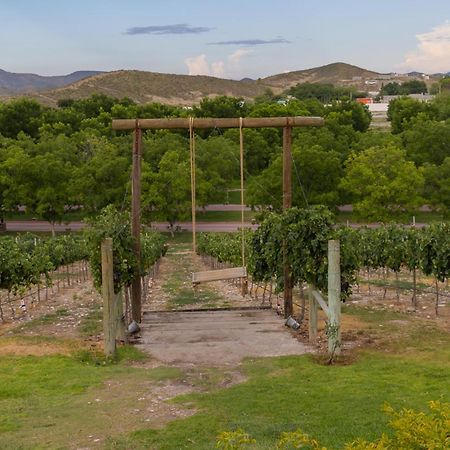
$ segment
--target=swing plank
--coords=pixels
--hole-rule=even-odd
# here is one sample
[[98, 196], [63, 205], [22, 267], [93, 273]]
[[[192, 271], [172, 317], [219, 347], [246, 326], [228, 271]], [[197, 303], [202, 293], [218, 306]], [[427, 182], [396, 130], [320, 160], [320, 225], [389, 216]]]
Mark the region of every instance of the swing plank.
[[238, 278], [243, 278], [247, 277], [247, 272], [246, 267], [237, 267], [233, 268], [229, 268], [208, 271], [196, 272], [192, 273], [192, 282], [195, 283], [223, 280]]

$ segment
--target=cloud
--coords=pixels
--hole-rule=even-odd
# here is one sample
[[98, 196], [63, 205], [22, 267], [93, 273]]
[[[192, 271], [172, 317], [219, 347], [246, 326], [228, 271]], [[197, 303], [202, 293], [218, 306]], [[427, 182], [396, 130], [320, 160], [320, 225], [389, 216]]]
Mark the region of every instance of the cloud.
[[124, 34], [130, 35], [147, 34], [156, 35], [179, 34], [197, 34], [207, 32], [213, 30], [213, 28], [207, 27], [193, 27], [187, 24], [173, 24], [169, 25], [155, 26], [135, 27], [129, 28]]
[[228, 56], [228, 60], [231, 64], [235, 66], [239, 65], [240, 60], [245, 56], [249, 55], [249, 54], [253, 53], [253, 50], [248, 49], [244, 48], [242, 48], [235, 51], [235, 52]]
[[435, 27], [432, 31], [425, 33], [416, 35], [418, 42], [417, 48], [406, 55], [405, 60], [400, 67], [407, 70], [419, 70], [427, 73], [442, 72], [448, 72], [450, 69], [450, 23], [448, 20], [443, 24]]
[[189, 75], [210, 75], [210, 70], [209, 65], [206, 60], [206, 54], [202, 54], [195, 57], [187, 58], [186, 57], [185, 62], [188, 67]]
[[227, 57], [226, 60], [221, 60], [210, 63], [209, 64], [204, 54], [184, 59], [187, 66], [189, 75], [208, 75], [222, 78], [231, 77], [240, 77], [240, 65], [241, 59], [253, 53], [251, 49], [242, 48], [238, 49]]
[[206, 45], [240, 45], [251, 46], [271, 44], [288, 44], [292, 43], [292, 42], [283, 38], [275, 38], [277, 39], [265, 40], [260, 39], [238, 40], [231, 40], [227, 41], [211, 42]]

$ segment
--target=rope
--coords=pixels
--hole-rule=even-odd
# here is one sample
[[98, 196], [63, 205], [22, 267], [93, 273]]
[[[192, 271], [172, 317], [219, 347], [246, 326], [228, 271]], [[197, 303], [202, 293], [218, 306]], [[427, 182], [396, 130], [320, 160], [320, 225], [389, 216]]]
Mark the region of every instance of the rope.
[[242, 266], [245, 267], [245, 240], [244, 217], [244, 156], [243, 149], [244, 151], [243, 140], [243, 119], [244, 118], [240, 117], [239, 125], [240, 137], [240, 172], [241, 194], [241, 224], [242, 246]]
[[195, 168], [195, 145], [194, 122], [194, 118], [189, 116], [189, 126], [190, 148], [190, 158], [191, 180], [191, 191], [192, 213], [192, 226], [193, 246], [193, 250], [194, 256], [196, 253], [196, 191]]

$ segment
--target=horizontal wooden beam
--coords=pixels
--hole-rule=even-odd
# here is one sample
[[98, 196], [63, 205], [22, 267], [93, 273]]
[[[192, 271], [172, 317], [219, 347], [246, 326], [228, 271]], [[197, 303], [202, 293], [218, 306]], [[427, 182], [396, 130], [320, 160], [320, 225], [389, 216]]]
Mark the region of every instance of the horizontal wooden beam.
[[[255, 118], [251, 117], [242, 118], [242, 128], [256, 128], [275, 127], [279, 128], [286, 127], [299, 127], [312, 126], [319, 127], [324, 125], [324, 119], [320, 117], [297, 116], [293, 117], [259, 117]], [[112, 121], [112, 128], [115, 130], [133, 130], [137, 128], [142, 129], [190, 129], [191, 118], [159, 118], [157, 119], [117, 119]], [[193, 128], [197, 129], [212, 128], [240, 128], [240, 118], [192, 118]]]
[[195, 283], [223, 280], [239, 278], [244, 278], [247, 276], [247, 272], [246, 267], [237, 267], [233, 268], [230, 268], [214, 270], [200, 272], [196, 272], [192, 273], [192, 282]]

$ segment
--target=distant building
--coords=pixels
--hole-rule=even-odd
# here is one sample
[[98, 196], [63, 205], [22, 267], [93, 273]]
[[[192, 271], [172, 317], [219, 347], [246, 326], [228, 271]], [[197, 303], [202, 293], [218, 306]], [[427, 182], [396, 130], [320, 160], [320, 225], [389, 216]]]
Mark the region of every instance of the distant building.
[[373, 98], [365, 97], [363, 98], [356, 98], [356, 102], [366, 105], [374, 103], [373, 102]]

